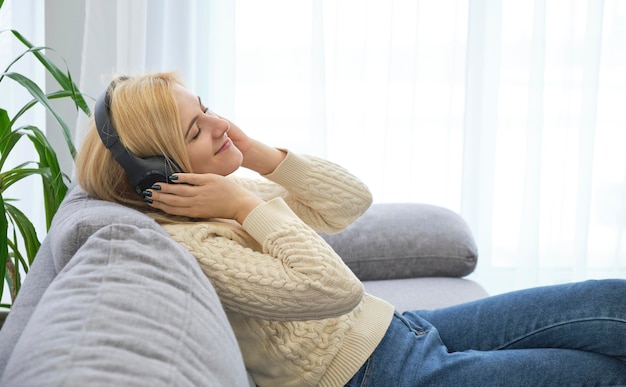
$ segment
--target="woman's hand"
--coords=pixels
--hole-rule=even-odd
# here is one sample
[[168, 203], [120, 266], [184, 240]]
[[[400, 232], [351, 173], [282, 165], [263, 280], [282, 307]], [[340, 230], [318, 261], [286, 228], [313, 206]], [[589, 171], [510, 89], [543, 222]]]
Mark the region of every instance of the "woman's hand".
[[264, 203], [262, 199], [237, 184], [222, 176], [214, 174], [203, 174], [179, 173], [174, 175], [176, 183], [169, 184], [165, 183], [158, 183], [150, 189], [144, 192], [145, 201], [152, 207], [159, 209], [169, 214], [198, 218], [216, 218], [233, 219], [242, 224], [249, 213], [260, 204]]

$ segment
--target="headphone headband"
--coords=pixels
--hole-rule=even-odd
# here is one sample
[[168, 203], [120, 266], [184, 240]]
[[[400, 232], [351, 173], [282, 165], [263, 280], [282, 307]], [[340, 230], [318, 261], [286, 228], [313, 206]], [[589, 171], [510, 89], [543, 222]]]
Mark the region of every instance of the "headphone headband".
[[173, 173], [182, 172], [182, 169], [172, 161], [162, 156], [152, 156], [145, 158], [141, 158], [135, 155], [122, 144], [118, 133], [110, 118], [111, 95], [110, 97], [109, 87], [96, 101], [94, 115], [97, 131], [106, 148], [110, 151], [115, 160], [121, 165], [127, 174], [131, 185], [139, 195], [157, 182], [170, 182], [169, 178]]
[[110, 149], [114, 144], [119, 142], [119, 136], [116, 129], [110, 120], [110, 95], [108, 90], [103, 92], [96, 102], [95, 107], [95, 119], [99, 134], [106, 148]]

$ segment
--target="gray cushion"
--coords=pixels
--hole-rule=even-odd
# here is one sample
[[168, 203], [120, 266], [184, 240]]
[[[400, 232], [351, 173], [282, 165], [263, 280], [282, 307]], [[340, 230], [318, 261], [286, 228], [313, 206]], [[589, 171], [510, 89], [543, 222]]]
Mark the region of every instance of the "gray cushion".
[[461, 277], [471, 273], [475, 268], [477, 261], [477, 248], [472, 234], [466, 222], [455, 212], [438, 206], [414, 203], [379, 203], [371, 206], [364, 215], [342, 232], [332, 235], [321, 234], [361, 280], [378, 280], [421, 277]]
[[[38, 267], [47, 267], [45, 277], [29, 275], [0, 334], [1, 351], [6, 364], [0, 385], [15, 386], [113, 386], [147, 386], [248, 385], [248, 380], [236, 340], [215, 291], [190, 254], [167, 235], [151, 218], [122, 206], [86, 198], [80, 189], [74, 189], [56, 216], [54, 225], [36, 259]], [[56, 268], [56, 274], [48, 284], [29, 284], [32, 278], [50, 278], [50, 268]], [[41, 293], [41, 299], [37, 304], [36, 293]]]
[[484, 288], [472, 280], [456, 278], [444, 278], [428, 277], [426, 278], [414, 278], [387, 280], [365, 281], [363, 283], [367, 292], [391, 303], [398, 311], [417, 310], [428, 310], [455, 305], [480, 299], [489, 296]]

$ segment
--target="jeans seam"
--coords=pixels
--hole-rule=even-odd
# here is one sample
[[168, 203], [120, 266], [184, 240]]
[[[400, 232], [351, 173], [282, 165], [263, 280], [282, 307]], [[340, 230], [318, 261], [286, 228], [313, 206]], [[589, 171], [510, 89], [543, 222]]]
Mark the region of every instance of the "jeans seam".
[[523, 336], [517, 338], [497, 348], [499, 350], [507, 349], [510, 346], [523, 340], [531, 337], [535, 335], [551, 329], [569, 324], [576, 323], [586, 322], [591, 321], [613, 321], [621, 323], [626, 323], [626, 320], [621, 319], [617, 318], [608, 317], [604, 318], [592, 317], [594, 318], [575, 319], [552, 324], [533, 331]]
[[365, 370], [363, 376], [363, 378], [360, 384], [360, 387], [366, 387], [368, 383], [368, 378], [370, 369], [370, 365], [372, 358], [372, 356], [369, 356], [371, 357], [367, 359], [365, 366]]

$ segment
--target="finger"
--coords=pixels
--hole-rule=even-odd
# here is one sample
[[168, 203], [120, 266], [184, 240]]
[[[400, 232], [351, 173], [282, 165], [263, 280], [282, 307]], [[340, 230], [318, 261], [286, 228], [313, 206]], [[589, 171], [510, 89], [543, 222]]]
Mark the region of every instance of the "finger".
[[197, 198], [197, 197], [193, 191], [195, 187], [187, 185], [164, 184], [158, 189], [150, 189], [143, 192], [144, 200], [148, 203], [159, 208], [162, 206], [173, 207], [171, 208], [180, 207], [192, 207]]
[[174, 184], [200, 185], [204, 184], [211, 179], [211, 174], [182, 173], [175, 173], [170, 176], [171, 183]]
[[157, 182], [149, 188], [141, 193], [145, 196], [152, 196], [160, 194], [158, 193], [167, 194], [172, 194], [182, 196], [189, 196], [193, 195], [193, 185], [189, 184], [179, 183], [173, 183]]
[[179, 187], [163, 186], [161, 190], [149, 190], [144, 192], [144, 198], [150, 199], [152, 202], [161, 203], [174, 207], [189, 207], [194, 201], [195, 196], [192, 190], [194, 188], [190, 186], [184, 187]]
[[185, 216], [190, 216], [192, 209], [189, 207], [179, 206], [175, 206], [159, 201], [155, 201], [151, 200], [148, 204], [149, 206], [160, 210], [164, 212], [172, 215]]

